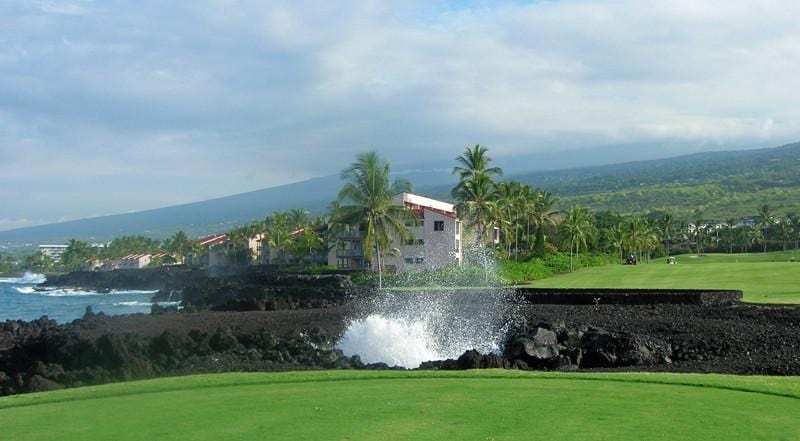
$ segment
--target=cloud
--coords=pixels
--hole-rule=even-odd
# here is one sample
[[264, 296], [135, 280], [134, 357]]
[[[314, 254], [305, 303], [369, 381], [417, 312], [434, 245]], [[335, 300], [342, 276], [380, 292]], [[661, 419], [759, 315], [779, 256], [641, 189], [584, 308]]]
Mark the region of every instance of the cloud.
[[[793, 1], [664, 1], [456, 2], [452, 1], [360, 2], [201, 0], [190, 2], [122, 1], [18, 1], [0, 3], [0, 144], [0, 186], [16, 189], [0, 193], [5, 218], [53, 218], [139, 209], [249, 190], [340, 170], [358, 152], [374, 147], [399, 164], [453, 158], [465, 145], [483, 142], [498, 156], [605, 144], [678, 142], [725, 145], [777, 143], [800, 136], [800, 31], [794, 20], [800, 13], [800, 4]], [[48, 200], [49, 207], [38, 207], [31, 195]]]

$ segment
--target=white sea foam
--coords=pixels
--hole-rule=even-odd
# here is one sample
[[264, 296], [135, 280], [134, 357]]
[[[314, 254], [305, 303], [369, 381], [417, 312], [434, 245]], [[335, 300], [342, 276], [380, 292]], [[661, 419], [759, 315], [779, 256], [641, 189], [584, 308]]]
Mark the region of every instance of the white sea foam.
[[16, 288], [20, 293], [50, 297], [64, 297], [87, 296], [123, 295], [152, 295], [158, 291], [153, 290], [113, 290], [109, 292], [99, 292], [95, 291], [70, 288], [55, 288], [35, 289], [31, 287], [27, 287], [23, 288]]
[[42, 283], [46, 281], [46, 277], [41, 274], [26, 272], [21, 277], [15, 278], [0, 278], [0, 283], [17, 284], [26, 284], [33, 285]]
[[337, 346], [347, 356], [358, 355], [366, 363], [383, 362], [391, 366], [416, 368], [424, 361], [457, 358], [467, 350], [475, 349], [484, 354], [501, 352], [507, 329], [517, 304], [513, 299], [513, 291], [496, 289], [466, 292], [462, 291], [416, 292], [384, 292], [371, 299], [365, 307], [368, 315], [354, 320], [349, 324]]
[[[134, 301], [127, 301], [125, 302], [117, 302], [113, 303], [113, 306], [125, 306], [134, 307], [147, 306], [151, 306], [155, 303], [148, 302]], [[179, 304], [179, 302], [155, 302], [162, 306], [174, 306]]]
[[19, 292], [23, 294], [30, 294], [34, 292], [35, 291], [33, 287], [15, 287], [14, 289]]

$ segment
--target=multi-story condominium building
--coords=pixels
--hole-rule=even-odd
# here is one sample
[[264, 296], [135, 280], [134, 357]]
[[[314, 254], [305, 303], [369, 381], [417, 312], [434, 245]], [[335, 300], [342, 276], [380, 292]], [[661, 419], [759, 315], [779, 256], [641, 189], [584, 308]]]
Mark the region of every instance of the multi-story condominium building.
[[[394, 198], [394, 204], [404, 206], [414, 215], [405, 223], [411, 235], [403, 244], [398, 238], [393, 238], [389, 251], [384, 257], [384, 267], [386, 271], [403, 272], [437, 268], [449, 265], [460, 265], [462, 261], [462, 223], [457, 217], [454, 205], [441, 201], [409, 193], [401, 193]], [[328, 264], [346, 268], [367, 268], [370, 263], [364, 258], [364, 248], [371, 245], [363, 243], [363, 231], [354, 230], [338, 234], [335, 258], [332, 254]]]
[[39, 251], [44, 255], [49, 257], [54, 262], [60, 262], [62, 256], [67, 249], [69, 245], [39, 245]]

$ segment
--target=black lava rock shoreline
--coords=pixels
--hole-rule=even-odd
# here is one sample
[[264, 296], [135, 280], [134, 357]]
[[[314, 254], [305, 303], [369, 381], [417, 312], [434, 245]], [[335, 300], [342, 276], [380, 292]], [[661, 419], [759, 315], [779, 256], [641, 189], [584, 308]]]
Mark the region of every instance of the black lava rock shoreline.
[[[161, 311], [157, 313], [114, 316], [87, 313], [85, 317], [63, 326], [45, 318], [30, 322], [10, 321], [0, 324], [0, 394], [4, 395], [127, 380], [205, 372], [306, 370], [311, 369], [390, 369], [384, 364], [365, 365], [358, 357], [345, 357], [334, 347], [351, 318], [358, 314], [358, 297], [370, 295], [353, 287], [344, 275], [287, 277], [257, 271], [243, 276], [230, 274], [187, 281], [181, 292], [188, 307], [182, 312]], [[575, 371], [616, 370], [732, 373], [737, 374], [800, 375], [800, 308], [786, 306], [667, 304], [604, 304], [601, 300], [590, 305], [522, 304], [516, 311], [503, 354], [481, 354], [470, 350], [456, 360], [433, 360], [420, 366], [424, 369], [460, 369], [483, 368], [535, 369]], [[173, 281], [170, 290], [180, 289]], [[150, 289], [165, 289], [151, 284]]]

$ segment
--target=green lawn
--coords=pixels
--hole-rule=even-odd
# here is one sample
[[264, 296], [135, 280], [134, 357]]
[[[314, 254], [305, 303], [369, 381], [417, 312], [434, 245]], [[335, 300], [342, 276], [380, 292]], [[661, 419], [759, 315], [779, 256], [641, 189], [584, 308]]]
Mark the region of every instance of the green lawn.
[[[800, 250], [792, 250], [785, 253], [781, 252], [759, 253], [735, 254], [724, 254], [720, 253], [696, 255], [682, 255], [674, 256], [677, 260], [679, 264], [694, 264], [717, 263], [746, 263], [769, 262], [790, 262], [792, 258], [793, 260], [800, 263]], [[666, 263], [666, 257], [655, 260], [654, 262], [659, 263]]]
[[206, 375], [145, 381], [10, 397], [0, 399], [0, 429], [5, 440], [268, 440], [439, 440], [462, 439], [485, 440], [666, 440], [670, 439], [735, 440], [800, 440], [800, 377], [750, 377], [647, 373], [575, 374], [485, 370], [454, 372], [381, 372], [343, 371]]
[[[765, 255], [761, 254], [740, 255], [736, 257], [725, 255], [677, 256], [678, 265], [667, 265], [663, 259], [657, 260], [652, 263], [633, 266], [625, 265], [613, 265], [583, 269], [570, 274], [565, 274], [532, 282], [525, 286], [568, 288], [623, 288], [734, 289], [743, 290], [745, 302], [768, 303], [800, 303], [800, 262], [774, 261], [759, 261], [759, 259], [774, 258], [774, 253]], [[733, 259], [739, 259], [738, 263]]]

